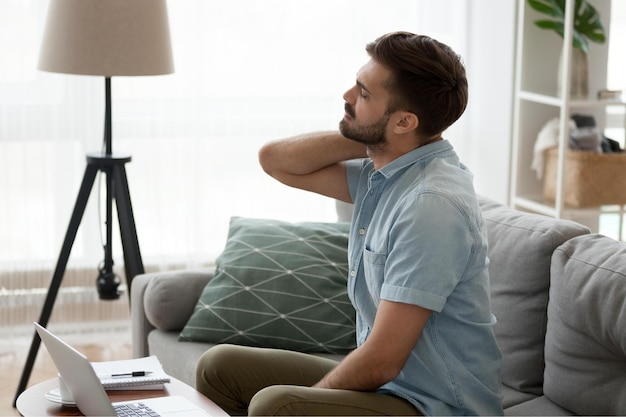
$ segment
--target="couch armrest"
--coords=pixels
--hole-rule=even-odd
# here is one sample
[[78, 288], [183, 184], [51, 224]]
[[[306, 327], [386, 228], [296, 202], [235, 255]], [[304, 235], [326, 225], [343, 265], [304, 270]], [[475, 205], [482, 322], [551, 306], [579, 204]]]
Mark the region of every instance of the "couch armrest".
[[149, 332], [156, 328], [164, 330], [179, 330], [183, 328], [192, 313], [203, 288], [214, 275], [214, 268], [210, 269], [171, 271], [143, 274], [133, 277], [131, 293], [131, 326], [133, 353], [133, 357], [143, 357], [149, 355], [147, 340]]
[[148, 321], [145, 315], [143, 301], [145, 290], [151, 278], [153, 278], [153, 274], [142, 274], [134, 277], [131, 284], [130, 301], [131, 331], [131, 337], [133, 353], [133, 357], [139, 358], [140, 357], [148, 356], [147, 337], [148, 333], [154, 328]]

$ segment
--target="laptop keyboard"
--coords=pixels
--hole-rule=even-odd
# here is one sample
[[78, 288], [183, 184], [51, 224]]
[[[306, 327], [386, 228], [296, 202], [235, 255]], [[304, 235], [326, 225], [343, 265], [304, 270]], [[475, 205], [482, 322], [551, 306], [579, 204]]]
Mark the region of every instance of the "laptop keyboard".
[[144, 416], [155, 417], [159, 416], [159, 414], [143, 403], [139, 402], [139, 403], [124, 404], [116, 405], [114, 407], [117, 414], [120, 417]]

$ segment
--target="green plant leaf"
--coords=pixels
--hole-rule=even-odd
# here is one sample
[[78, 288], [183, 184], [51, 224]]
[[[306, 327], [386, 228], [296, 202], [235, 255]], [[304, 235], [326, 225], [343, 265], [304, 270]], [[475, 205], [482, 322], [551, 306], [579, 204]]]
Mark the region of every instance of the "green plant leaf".
[[559, 18], [563, 18], [563, 9], [558, 7], [558, 4], [553, 0], [528, 0], [528, 4], [535, 10], [541, 13], [551, 16]]
[[604, 32], [604, 28], [601, 22], [599, 14], [593, 6], [587, 4], [587, 7], [583, 11], [578, 18], [577, 27], [579, 32], [583, 34], [593, 42], [602, 43], [606, 40]]
[[563, 22], [554, 21], [548, 20], [537, 20], [539, 21], [535, 21], [535, 25], [542, 29], [546, 29], [553, 30], [559, 34], [562, 38], [564, 35], [564, 26]]
[[[572, 42], [574, 47], [580, 49], [586, 53], [589, 51], [589, 41], [600, 43], [604, 43], [606, 39], [604, 28], [601, 22], [599, 14], [595, 8], [585, 0], [575, 0], [574, 9], [574, 18]], [[556, 20], [539, 20], [535, 21], [535, 25], [541, 29], [554, 30], [562, 39], [564, 36], [564, 23], [566, 0], [527, 0], [529, 6], [536, 11], [554, 18]]]

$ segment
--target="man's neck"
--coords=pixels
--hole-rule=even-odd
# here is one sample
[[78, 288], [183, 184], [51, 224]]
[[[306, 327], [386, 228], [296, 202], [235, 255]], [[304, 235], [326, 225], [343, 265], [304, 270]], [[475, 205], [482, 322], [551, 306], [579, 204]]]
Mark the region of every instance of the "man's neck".
[[393, 146], [394, 141], [388, 141], [383, 144], [367, 147], [367, 152], [368, 156], [372, 161], [376, 170], [380, 170], [385, 166], [401, 156], [418, 148], [443, 140], [441, 135], [434, 136], [436, 137], [429, 138], [416, 145], [414, 143], [408, 146]]

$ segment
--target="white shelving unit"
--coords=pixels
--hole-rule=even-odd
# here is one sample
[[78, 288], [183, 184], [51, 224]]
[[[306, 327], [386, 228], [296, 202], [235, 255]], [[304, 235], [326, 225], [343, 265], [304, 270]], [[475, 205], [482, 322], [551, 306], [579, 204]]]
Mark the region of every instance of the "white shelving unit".
[[[554, 32], [540, 29], [534, 25], [534, 21], [547, 17], [538, 13], [529, 7], [526, 0], [518, 0], [515, 89], [514, 96], [513, 138], [510, 191], [510, 206], [558, 218], [574, 219], [589, 226], [593, 230], [597, 230], [599, 215], [607, 210], [620, 214], [620, 240], [624, 207], [601, 207], [589, 209], [573, 209], [565, 206], [563, 197], [564, 179], [567, 174], [567, 162], [565, 157], [568, 141], [568, 126], [571, 114], [593, 115], [599, 128], [605, 124], [607, 106], [626, 106], [626, 101], [601, 101], [595, 98], [598, 91], [606, 87], [606, 65], [608, 58], [608, 41], [602, 45], [591, 43], [589, 55], [589, 87], [590, 97], [586, 99], [570, 99], [570, 83], [572, 46], [571, 42], [574, 12], [574, 0], [567, 0], [566, 11], [564, 41]], [[531, 167], [535, 142], [538, 134], [544, 125], [554, 118], [559, 118], [559, 149], [557, 167], [557, 188], [555, 201], [547, 201], [543, 194], [543, 181], [538, 179]], [[609, 33], [610, 2], [605, 0], [591, 0], [590, 2], [599, 12], [607, 34]], [[557, 94], [560, 69], [560, 95]], [[563, 53], [563, 65], [559, 66], [559, 60]]]

